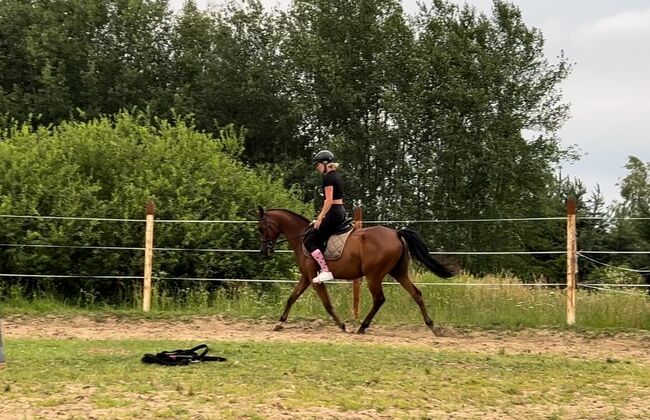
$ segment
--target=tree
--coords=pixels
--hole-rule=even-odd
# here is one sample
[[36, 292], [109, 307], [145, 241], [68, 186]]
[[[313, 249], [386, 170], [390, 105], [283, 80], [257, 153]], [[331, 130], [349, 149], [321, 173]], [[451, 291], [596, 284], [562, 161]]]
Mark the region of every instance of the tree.
[[[556, 164], [573, 156], [560, 148], [555, 133], [567, 117], [567, 107], [561, 100], [557, 84], [567, 76], [570, 67], [563, 56], [553, 65], [543, 56], [543, 34], [526, 26], [517, 7], [496, 0], [491, 18], [468, 6], [460, 8], [443, 1], [435, 1], [431, 8], [425, 8], [409, 23], [397, 1], [368, 0], [359, 2], [310, 0], [295, 2], [288, 15], [293, 23], [285, 53], [292, 61], [298, 99], [305, 111], [299, 130], [311, 139], [312, 148], [333, 147], [343, 158], [351, 197], [364, 203], [369, 218], [450, 219], [546, 216], [565, 200], [549, 194]], [[518, 229], [502, 225], [477, 224], [422, 228], [436, 239], [437, 245], [449, 250], [526, 250], [535, 239]], [[522, 258], [493, 258], [491, 263], [467, 259], [470, 270], [489, 270], [512, 265]], [[533, 139], [522, 136], [525, 130], [537, 132]]]
[[[650, 163], [645, 163], [636, 157], [630, 156], [625, 167], [629, 172], [620, 184], [623, 201], [614, 206], [615, 219], [609, 238], [609, 249], [624, 251], [635, 251], [646, 252], [650, 251]], [[646, 283], [650, 283], [650, 254], [612, 255], [611, 263], [616, 265], [627, 264], [633, 269], [646, 271], [643, 273]]]
[[[317, 180], [308, 162], [312, 152], [331, 147], [342, 161], [349, 202], [362, 203], [371, 219], [450, 219], [549, 216], [563, 214], [565, 197], [557, 194], [556, 166], [561, 162], [575, 158], [575, 154], [560, 147], [556, 132], [568, 116], [558, 86], [571, 69], [564, 55], [551, 63], [543, 54], [544, 39], [540, 31], [527, 27], [517, 6], [497, 0], [491, 14], [478, 13], [474, 8], [437, 0], [411, 17], [405, 15], [398, 0], [298, 0], [286, 12], [265, 10], [259, 0], [235, 1], [213, 11], [201, 11], [189, 0], [179, 15], [172, 15], [164, 0], [54, 1], [45, 3], [10, 0], [1, 3], [0, 104], [7, 112], [0, 116], [0, 123], [6, 126], [13, 120], [59, 124], [72, 113], [86, 119], [135, 107], [172, 120], [177, 115], [192, 115], [197, 129], [218, 136], [220, 127], [233, 124], [244, 136], [241, 160], [281, 179], [286, 186], [298, 184], [303, 200], [311, 201]], [[485, 250], [527, 251], [542, 244], [555, 245], [562, 241], [556, 230], [524, 229], [516, 225], [476, 223], [463, 225], [423, 226], [421, 230], [436, 241], [435, 248], [466, 251]], [[551, 263], [525, 257], [467, 258], [466, 267], [477, 273], [505, 268], [528, 273]]]
[[[423, 218], [490, 218], [558, 215], [553, 210], [565, 200], [545, 203], [558, 198], [550, 195], [555, 165], [571, 155], [561, 149], [555, 133], [566, 118], [567, 106], [561, 102], [557, 84], [568, 75], [569, 65], [562, 56], [557, 64], [550, 64], [543, 54], [544, 40], [540, 31], [526, 27], [519, 9], [507, 3], [495, 0], [492, 17], [477, 13], [471, 6], [458, 7], [442, 1], [435, 1], [432, 8], [423, 8], [418, 16], [417, 70], [414, 85], [415, 93], [405, 98], [411, 113], [405, 121], [412, 135], [407, 148], [414, 171], [411, 200]], [[535, 237], [510, 224], [475, 224], [463, 226], [442, 236], [445, 248], [469, 250], [526, 250]], [[500, 267], [513, 266], [514, 257], [471, 263], [474, 269], [492, 271]], [[527, 130], [539, 133], [533, 138], [526, 138], [522, 133]]]
[[283, 15], [266, 12], [259, 1], [251, 0], [238, 7], [233, 1], [216, 12], [199, 12], [193, 2], [188, 2], [178, 19], [173, 44], [176, 74], [175, 111], [182, 114], [191, 113], [196, 120], [199, 128], [212, 132], [217, 125], [230, 124], [246, 128], [244, 161], [255, 164], [276, 164], [289, 169], [309, 153], [295, 136], [297, 117], [290, 95], [288, 77], [279, 48], [283, 38]]
[[335, 150], [343, 162], [347, 180], [348, 196], [366, 205], [370, 217], [386, 213], [380, 204], [390, 196], [395, 186], [391, 176], [394, 166], [400, 164], [400, 142], [395, 129], [395, 114], [390, 105], [396, 91], [407, 84], [404, 74], [409, 72], [408, 57], [411, 51], [412, 37], [399, 2], [391, 0], [338, 1], [311, 0], [294, 2], [289, 14], [290, 30], [284, 51], [292, 67], [292, 90], [302, 113], [297, 133], [313, 150], [328, 148]]
[[29, 120], [46, 124], [61, 122], [77, 109], [90, 118], [102, 113], [110, 114], [129, 107], [149, 107], [158, 113], [169, 113], [171, 102], [167, 92], [170, 81], [169, 41], [171, 26], [171, 15], [165, 0], [122, 0], [100, 1], [61, 0], [31, 2], [19, 0], [9, 0], [0, 2], [0, 104], [5, 103], [10, 116], [20, 121]]

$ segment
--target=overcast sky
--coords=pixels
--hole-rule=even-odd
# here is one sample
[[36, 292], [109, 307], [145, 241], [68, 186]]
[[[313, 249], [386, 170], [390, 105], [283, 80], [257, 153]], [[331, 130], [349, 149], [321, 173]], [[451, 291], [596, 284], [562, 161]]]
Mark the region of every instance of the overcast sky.
[[[564, 146], [575, 145], [584, 156], [579, 161], [562, 169], [563, 173], [581, 179], [590, 190], [599, 185], [607, 201], [620, 200], [618, 183], [627, 173], [624, 166], [631, 154], [650, 163], [650, 0], [515, 0], [527, 24], [539, 28], [546, 39], [546, 55], [553, 63], [562, 49], [574, 66], [572, 74], [562, 85], [565, 102], [571, 103], [571, 117], [559, 133]], [[481, 11], [491, 12], [492, 0], [452, 0], [457, 3], [469, 3]], [[417, 9], [417, 0], [402, 0], [406, 13], [413, 14]], [[262, 0], [265, 5], [286, 7], [289, 1]], [[219, 5], [219, 0], [197, 0], [198, 5], [203, 8], [208, 4]], [[172, 7], [178, 9], [184, 0], [171, 0]]]

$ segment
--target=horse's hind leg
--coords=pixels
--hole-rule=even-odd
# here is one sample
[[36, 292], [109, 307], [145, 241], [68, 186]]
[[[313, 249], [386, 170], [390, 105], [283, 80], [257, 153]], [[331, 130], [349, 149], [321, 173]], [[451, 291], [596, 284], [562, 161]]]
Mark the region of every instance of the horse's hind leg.
[[316, 291], [322, 302], [326, 310], [334, 320], [336, 324], [342, 331], [346, 331], [345, 324], [341, 322], [341, 321], [337, 314], [335, 313], [332, 305], [327, 291], [324, 284], [320, 283], [314, 283], [312, 285]]
[[310, 283], [307, 276], [303, 274], [298, 282], [295, 287], [287, 301], [285, 309], [280, 318], [279, 323], [275, 326], [274, 331], [281, 331], [284, 327], [284, 322], [286, 322], [289, 312], [291, 308], [296, 301], [304, 292], [308, 287]]
[[383, 276], [380, 277], [367, 275], [367, 284], [373, 300], [373, 305], [370, 311], [361, 324], [357, 332], [360, 334], [364, 334], [367, 328], [368, 328], [374, 317], [385, 301], [385, 297], [383, 291], [381, 283]]
[[414, 299], [418, 305], [422, 314], [425, 323], [433, 333], [434, 335], [439, 336], [442, 332], [441, 328], [435, 327], [433, 321], [429, 316], [425, 307], [421, 292], [413, 283], [409, 277], [408, 272], [408, 265], [404, 264], [403, 266], [397, 267], [392, 271], [390, 273]]

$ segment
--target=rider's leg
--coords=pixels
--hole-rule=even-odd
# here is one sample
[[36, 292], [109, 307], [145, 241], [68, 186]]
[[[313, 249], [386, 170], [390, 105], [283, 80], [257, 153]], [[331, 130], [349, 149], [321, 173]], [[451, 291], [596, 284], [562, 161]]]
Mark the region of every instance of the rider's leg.
[[320, 236], [318, 231], [311, 231], [305, 238], [305, 246], [319, 266], [321, 270], [319, 274], [312, 280], [315, 283], [320, 283], [324, 281], [332, 280], [333, 276], [321, 251], [319, 248], [319, 244], [323, 242]]
[[320, 249], [317, 249], [310, 253], [314, 259], [319, 265], [321, 269], [321, 271], [326, 272], [330, 272], [330, 270], [324, 257]]
[[333, 274], [332, 274], [320, 249], [317, 249], [311, 253], [312, 257], [316, 260], [319, 265], [321, 269], [320, 273], [314, 278], [312, 280], [313, 283], [324, 283], [322, 282], [333, 280], [334, 278]]

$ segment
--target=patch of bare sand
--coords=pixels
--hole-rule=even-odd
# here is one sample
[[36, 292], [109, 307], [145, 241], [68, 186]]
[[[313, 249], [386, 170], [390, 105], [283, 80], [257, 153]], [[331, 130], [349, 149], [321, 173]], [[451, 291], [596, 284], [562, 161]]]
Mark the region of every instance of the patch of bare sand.
[[536, 330], [508, 331], [464, 330], [445, 328], [443, 337], [435, 337], [424, 325], [402, 326], [374, 325], [363, 335], [342, 332], [332, 324], [321, 321], [298, 321], [285, 324], [285, 330], [274, 332], [275, 323], [263, 320], [245, 321], [230, 319], [218, 316], [206, 317], [195, 317], [179, 320], [172, 319], [154, 320], [110, 317], [102, 318], [48, 316], [44, 317], [14, 316], [3, 319], [3, 332], [6, 337], [17, 338], [144, 339], [156, 339], [214, 341], [261, 341], [308, 342], [332, 342], [352, 344], [369, 344], [395, 346], [416, 346], [442, 350], [464, 351], [476, 353], [541, 354], [555, 354], [582, 359], [634, 360], [639, 363], [650, 363], [650, 332], [643, 331], [611, 334], [591, 334], [568, 331]]

